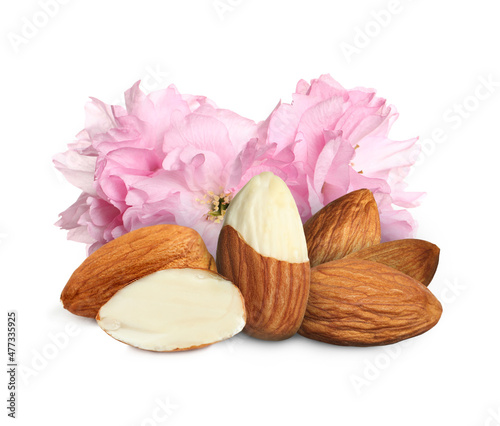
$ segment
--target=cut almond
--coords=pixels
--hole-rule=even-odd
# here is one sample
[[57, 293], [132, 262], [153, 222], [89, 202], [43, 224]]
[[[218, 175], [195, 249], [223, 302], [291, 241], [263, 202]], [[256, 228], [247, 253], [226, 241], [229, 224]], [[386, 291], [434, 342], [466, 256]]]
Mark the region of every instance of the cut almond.
[[118, 291], [100, 309], [96, 318], [100, 327], [112, 337], [122, 342], [141, 349], [164, 352], [185, 350], [203, 347], [229, 338], [240, 332], [245, 324], [245, 309], [242, 295], [236, 286], [219, 275], [210, 271], [197, 269], [170, 269], [156, 272], [137, 280]]
[[309, 289], [310, 271], [305, 238], [302, 224], [295, 201], [284, 181], [270, 172], [265, 172], [252, 178], [235, 196], [227, 210], [218, 243], [216, 260], [218, 271], [239, 287], [245, 299], [248, 318], [245, 332], [254, 337], [269, 340], [281, 340], [292, 336], [299, 329], [306, 308]]
[[427, 241], [416, 239], [403, 239], [375, 245], [353, 253], [346, 258], [368, 260], [378, 262], [396, 269], [428, 286], [432, 280], [438, 267], [440, 249], [435, 245]]

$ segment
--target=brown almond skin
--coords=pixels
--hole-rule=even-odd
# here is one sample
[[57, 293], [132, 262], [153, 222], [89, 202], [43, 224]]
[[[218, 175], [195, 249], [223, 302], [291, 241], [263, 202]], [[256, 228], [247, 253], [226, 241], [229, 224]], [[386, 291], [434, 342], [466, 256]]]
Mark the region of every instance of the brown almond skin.
[[177, 225], [155, 225], [130, 232], [111, 241], [92, 253], [73, 273], [62, 292], [61, 297], [64, 308], [77, 315], [95, 318], [101, 306], [105, 304], [116, 292], [130, 283], [144, 276], [163, 269], [180, 268], [194, 268], [207, 269], [216, 272], [215, 261], [208, 251], [200, 235], [193, 229]]
[[384, 243], [366, 248], [348, 255], [346, 258], [368, 260], [378, 262], [396, 269], [428, 286], [432, 280], [438, 267], [440, 250], [436, 245], [426, 241], [417, 239], [404, 239]]
[[293, 263], [278, 260], [271, 257], [262, 256], [246, 243], [240, 235], [233, 227], [227, 225], [222, 228], [219, 238], [216, 257], [217, 267], [220, 274], [238, 286], [245, 300], [247, 316], [247, 322], [244, 330], [248, 335], [265, 340], [284, 340], [294, 335], [301, 325], [306, 308], [309, 291], [310, 268], [309, 262]]
[[380, 243], [381, 237], [381, 229], [378, 208], [372, 193], [367, 189], [361, 189], [352, 192], [333, 201], [320, 210], [305, 223], [304, 228], [311, 267], [333, 260], [342, 258], [354, 252]]
[[311, 284], [309, 301], [305, 317], [299, 333], [306, 337], [336, 345], [353, 346], [370, 346], [390, 344], [424, 333], [437, 323], [442, 313], [441, 304], [423, 284], [395, 269], [379, 263], [355, 259], [342, 259], [317, 266], [311, 270]]

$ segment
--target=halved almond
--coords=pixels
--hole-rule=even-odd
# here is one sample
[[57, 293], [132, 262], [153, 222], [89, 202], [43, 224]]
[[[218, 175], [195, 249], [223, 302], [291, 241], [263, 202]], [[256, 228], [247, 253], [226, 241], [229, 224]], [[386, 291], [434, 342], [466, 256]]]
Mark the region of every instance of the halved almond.
[[112, 337], [122, 342], [141, 349], [164, 352], [185, 350], [203, 347], [229, 338], [240, 332], [244, 328], [246, 318], [244, 301], [240, 292], [234, 284], [217, 274], [207, 270], [195, 269], [169, 269], [156, 272], [137, 280], [118, 291], [100, 309], [96, 319], [100, 327]]

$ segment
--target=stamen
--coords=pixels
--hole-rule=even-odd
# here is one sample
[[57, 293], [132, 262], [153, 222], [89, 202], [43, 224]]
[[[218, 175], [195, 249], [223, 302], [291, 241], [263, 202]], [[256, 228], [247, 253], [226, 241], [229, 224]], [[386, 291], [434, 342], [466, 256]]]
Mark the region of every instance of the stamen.
[[222, 222], [224, 216], [228, 206], [233, 197], [232, 193], [223, 191], [223, 188], [220, 188], [220, 192], [217, 194], [212, 191], [208, 191], [203, 197], [203, 199], [196, 198], [196, 201], [202, 204], [209, 204], [209, 210], [206, 215], [206, 219], [213, 222], [218, 223]]

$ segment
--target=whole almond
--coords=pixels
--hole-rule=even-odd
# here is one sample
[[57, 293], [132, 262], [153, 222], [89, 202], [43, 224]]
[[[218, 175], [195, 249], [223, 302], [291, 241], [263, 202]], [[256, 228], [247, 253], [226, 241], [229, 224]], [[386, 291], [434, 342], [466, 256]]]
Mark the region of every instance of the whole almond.
[[293, 197], [285, 182], [270, 172], [264, 172], [253, 177], [234, 197], [224, 217], [224, 223], [218, 241], [216, 260], [219, 273], [237, 285], [242, 293], [246, 304], [247, 320], [244, 332], [254, 337], [267, 340], [281, 340], [289, 338], [296, 333], [302, 322], [306, 307], [309, 289], [310, 267], [303, 227], [298, 210]]
[[181, 226], [167, 224], [141, 228], [128, 233], [109, 242], [90, 255], [73, 273], [62, 292], [61, 298], [64, 308], [77, 315], [95, 318], [100, 308], [118, 291], [130, 283], [149, 274], [163, 269], [182, 268], [195, 268], [212, 270], [216, 272], [216, 266], [213, 258], [208, 251], [200, 235], [193, 229]]
[[434, 277], [438, 265], [440, 249], [435, 245], [427, 241], [416, 239], [404, 239], [384, 243], [369, 247], [353, 253], [346, 258], [368, 260], [378, 262], [396, 269], [428, 286]]
[[352, 192], [333, 201], [320, 210], [305, 223], [304, 228], [311, 267], [333, 260], [342, 258], [354, 252], [380, 243], [381, 232], [378, 208], [372, 193], [367, 189], [362, 189]]
[[423, 284], [395, 269], [379, 263], [355, 259], [342, 259], [319, 265], [311, 270], [311, 283], [309, 300], [305, 316], [299, 333], [305, 337], [337, 345], [364, 346], [380, 345], [394, 343], [424, 333], [437, 323], [442, 313], [441, 304]]

